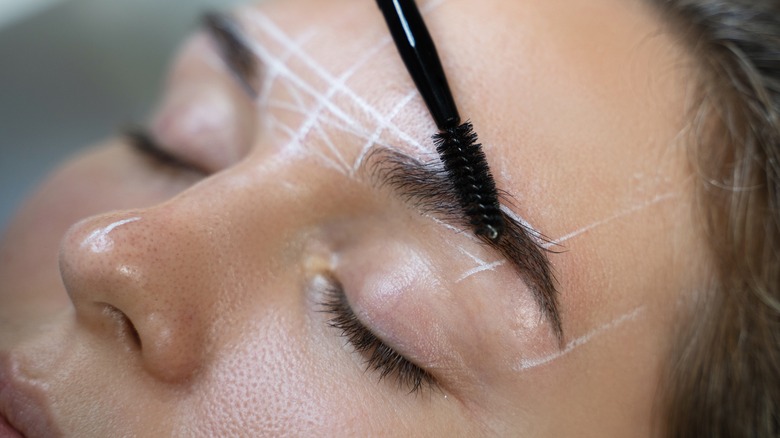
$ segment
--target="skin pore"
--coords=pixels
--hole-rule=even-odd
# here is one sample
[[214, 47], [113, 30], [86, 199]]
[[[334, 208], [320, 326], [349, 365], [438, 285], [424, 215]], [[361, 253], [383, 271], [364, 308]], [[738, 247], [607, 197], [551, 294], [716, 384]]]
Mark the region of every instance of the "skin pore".
[[[693, 219], [686, 145], [678, 143], [694, 72], [679, 43], [664, 28], [660, 17], [642, 2], [617, 0], [574, 1], [446, 0], [420, 2], [462, 115], [474, 122], [499, 187], [512, 195], [505, 208], [548, 238], [549, 260], [556, 275], [564, 337], [560, 344], [526, 282], [504, 258], [460, 227], [432, 214], [424, 215], [370, 177], [372, 150], [380, 146], [425, 162], [437, 159], [430, 138], [436, 129], [397, 54], [373, 0], [294, 0], [246, 6], [233, 14], [257, 63], [256, 77], [237, 80], [211, 36], [200, 32], [183, 47], [171, 70], [166, 92], [150, 126], [154, 138], [170, 153], [199, 170], [166, 167], [115, 138], [62, 166], [21, 209], [0, 246], [0, 366], [15, 380], [40, 392], [57, 431], [70, 436], [149, 435], [379, 435], [648, 436], [653, 432], [655, 399], [679, 299], [702, 285], [702, 246]], [[432, 376], [436, 383], [412, 394], [392, 375], [382, 378], [333, 326], [322, 305], [330, 278], [337, 278], [356, 317], [385, 344]]]

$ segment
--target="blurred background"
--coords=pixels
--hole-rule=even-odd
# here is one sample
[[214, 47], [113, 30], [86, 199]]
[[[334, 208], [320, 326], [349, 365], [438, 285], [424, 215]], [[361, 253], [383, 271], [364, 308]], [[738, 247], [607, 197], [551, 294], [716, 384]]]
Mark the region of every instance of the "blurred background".
[[0, 230], [6, 225], [13, 211], [51, 168], [78, 149], [113, 134], [117, 128], [134, 121], [143, 121], [155, 103], [170, 58], [187, 34], [196, 29], [199, 17], [204, 10], [229, 8], [242, 0], [0, 0]]

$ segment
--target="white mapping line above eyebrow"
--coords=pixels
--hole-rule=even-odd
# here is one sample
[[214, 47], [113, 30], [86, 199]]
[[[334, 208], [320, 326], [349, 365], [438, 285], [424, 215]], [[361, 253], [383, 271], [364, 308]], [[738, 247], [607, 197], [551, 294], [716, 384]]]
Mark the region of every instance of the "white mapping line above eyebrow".
[[[317, 150], [310, 150], [311, 153], [315, 155], [323, 161], [327, 167], [329, 167], [341, 173], [346, 174], [346, 170], [344, 165], [341, 165], [323, 153]], [[268, 122], [271, 127], [278, 129], [287, 134], [291, 138], [295, 138], [296, 132], [287, 125], [279, 121], [276, 117], [269, 115], [268, 118]]]
[[[279, 76], [279, 68], [269, 68], [266, 76], [263, 82], [263, 87], [260, 95], [260, 106], [267, 104], [270, 98], [270, 90], [272, 90]], [[299, 46], [305, 44], [316, 36], [319, 32], [312, 30], [298, 37], [295, 41], [295, 46]], [[278, 63], [285, 65], [289, 58], [293, 56], [293, 52], [289, 48], [275, 58]]]
[[596, 337], [609, 331], [613, 330], [627, 322], [634, 321], [644, 312], [645, 306], [639, 306], [631, 311], [612, 320], [567, 343], [562, 350], [541, 358], [535, 359], [522, 359], [514, 368], [515, 371], [525, 371], [548, 364], [570, 353], [574, 350], [588, 343]]
[[[366, 141], [352, 167], [352, 173], [354, 174], [361, 166], [367, 154], [371, 149], [379, 140], [382, 134], [385, 130], [385, 126], [379, 125], [375, 130], [371, 137]], [[397, 103], [387, 116], [388, 120], [393, 120], [408, 103], [413, 99], [418, 96], [418, 92], [416, 90], [412, 90]]]
[[[335, 94], [341, 89], [346, 88], [346, 81], [351, 78], [354, 74], [372, 58], [378, 54], [382, 45], [376, 45], [374, 48], [366, 52], [349, 68], [340, 75], [332, 82], [330, 82], [328, 88], [324, 94], [324, 98], [330, 101]], [[324, 109], [323, 100], [317, 102], [316, 107], [311, 110], [307, 109], [308, 114], [306, 119], [301, 126], [298, 140], [301, 142], [314, 126], [319, 118], [320, 115]], [[295, 46], [297, 50], [302, 52], [299, 46]], [[347, 163], [342, 157], [341, 161]]]
[[349, 125], [360, 127], [360, 124], [337, 106], [324, 97], [308, 83], [290, 70], [285, 63], [273, 56], [262, 46], [249, 39], [247, 43], [251, 45], [250, 49], [270, 67], [277, 70], [278, 74], [284, 74], [284, 77], [305, 91], [317, 100], [322, 101], [327, 108], [337, 117]]
[[[319, 122], [338, 130], [351, 134], [363, 140], [368, 140], [371, 135], [365, 131], [360, 131], [351, 127], [341, 124], [338, 122], [321, 115]], [[271, 107], [293, 112], [303, 115], [305, 115], [305, 112], [291, 104], [283, 101], [270, 100], [268, 105]], [[380, 140], [374, 142], [375, 145], [383, 147], [387, 149], [392, 149], [394, 146]]]
[[[420, 150], [425, 151], [422, 145], [415, 139], [410, 136], [385, 117], [347, 86], [343, 84], [338, 84], [337, 80], [310, 56], [300, 48], [292, 47], [294, 52], [302, 62], [319, 75], [321, 79], [332, 85], [336, 86], [338, 90], [348, 97], [365, 112], [371, 116], [378, 123], [383, 125], [402, 140]], [[277, 27], [273, 21], [257, 10], [252, 10], [247, 13], [252, 14], [260, 29], [264, 30], [268, 33], [280, 43], [286, 46], [290, 46], [291, 42], [289, 38], [282, 30]], [[380, 40], [380, 44], [389, 44], [390, 38]]]
[[550, 243], [546, 244], [550, 246], [559, 244], [599, 227], [626, 216], [639, 212], [652, 206], [678, 197], [679, 193], [667, 193], [669, 194], [659, 195], [652, 199], [641, 204], [637, 205], [608, 217], [571, 232], [554, 240]]

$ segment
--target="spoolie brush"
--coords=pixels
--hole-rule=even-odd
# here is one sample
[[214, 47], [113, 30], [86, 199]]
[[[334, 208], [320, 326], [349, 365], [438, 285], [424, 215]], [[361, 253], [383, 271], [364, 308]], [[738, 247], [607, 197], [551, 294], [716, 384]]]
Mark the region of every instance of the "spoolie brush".
[[434, 137], [436, 148], [448, 177], [457, 193], [462, 208], [474, 229], [475, 234], [494, 242], [499, 241], [504, 229], [504, 219], [501, 212], [495, 183], [477, 136], [470, 122], [462, 123], [434, 44], [414, 0], [377, 0], [399, 52], [413, 80], [440, 131]]

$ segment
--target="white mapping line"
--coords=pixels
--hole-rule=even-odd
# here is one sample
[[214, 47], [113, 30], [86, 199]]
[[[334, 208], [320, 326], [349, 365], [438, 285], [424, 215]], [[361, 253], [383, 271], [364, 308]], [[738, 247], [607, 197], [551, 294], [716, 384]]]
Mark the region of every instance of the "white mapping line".
[[[385, 129], [384, 125], [379, 125], [369, 139], [366, 141], [352, 167], [352, 173], [354, 174], [361, 166], [366, 155], [373, 145], [375, 145], [380, 138]], [[387, 116], [387, 120], [393, 120], [398, 114], [411, 100], [417, 96], [417, 90], [412, 90], [398, 102]]]
[[[330, 100], [341, 89], [346, 88], [346, 81], [350, 78], [364, 65], [373, 57], [374, 57], [385, 44], [379, 43], [369, 50], [349, 68], [343, 72], [340, 76], [330, 83], [328, 88], [324, 94], [325, 99]], [[325, 108], [323, 101], [319, 101], [314, 109], [308, 112], [307, 118], [301, 126], [298, 136], [296, 140], [300, 143], [317, 123], [320, 115]], [[296, 52], [305, 53], [299, 46], [295, 46]], [[349, 168], [346, 164], [346, 160], [339, 155], [339, 161], [345, 162], [345, 168]], [[327, 75], [323, 68], [320, 75]], [[335, 154], [340, 155], [339, 151], [333, 150]]]
[[430, 219], [436, 223], [437, 224], [458, 234], [464, 234], [464, 230], [449, 224], [429, 214], [426, 214], [425, 217]]
[[639, 306], [630, 312], [619, 317], [603, 325], [592, 330], [584, 335], [573, 340], [566, 344], [563, 350], [538, 359], [523, 359], [515, 368], [516, 371], [524, 371], [548, 364], [568, 354], [577, 348], [586, 344], [596, 337], [607, 332], [615, 329], [623, 324], [634, 320], [644, 312], [644, 306]]
[[[371, 136], [366, 132], [357, 130], [326, 117], [321, 116], [319, 120], [320, 123], [324, 123], [331, 127], [353, 135], [363, 140], [368, 140]], [[285, 110], [297, 113], [301, 115], [306, 115], [305, 111], [300, 109], [289, 103], [277, 100], [269, 100], [269, 107]], [[378, 140], [373, 143], [385, 147], [389, 149], [393, 147], [389, 144]]]
[[[262, 90], [260, 93], [260, 107], [265, 106], [270, 98], [270, 92], [273, 88], [279, 76], [279, 70], [276, 68], [269, 68], [267, 76], [264, 80]], [[300, 46], [306, 43], [318, 33], [314, 30], [313, 30], [300, 36], [296, 41], [296, 46]], [[293, 55], [292, 51], [288, 49], [275, 59], [285, 66], [289, 58]]]
[[274, 57], [262, 46], [249, 39], [247, 43], [252, 51], [259, 57], [264, 60], [265, 64], [272, 68], [277, 70], [279, 75], [284, 75], [285, 78], [305, 91], [317, 100], [322, 102], [330, 111], [340, 119], [349, 125], [354, 126], [360, 126], [356, 121], [332, 102], [326, 99], [315, 89], [312, 86], [290, 70], [285, 63]]
[[322, 127], [322, 125], [318, 122], [316, 122], [315, 127], [316, 131], [320, 134], [320, 136], [325, 143], [327, 147], [332, 153], [340, 164], [341, 168], [341, 172], [346, 175], [349, 175], [350, 167], [346, 161], [338, 148], [337, 148], [328, 134]]
[[[289, 47], [293, 50], [300, 60], [326, 81], [348, 97], [365, 112], [374, 118], [375, 121], [391, 131], [402, 140], [422, 151], [425, 151], [420, 143], [398, 127], [385, 117], [375, 108], [370, 105], [360, 96], [344, 84], [339, 84], [337, 80], [310, 56], [299, 48], [293, 47], [289, 37], [268, 18], [258, 10], [252, 10], [250, 13], [258, 24], [260, 28], [266, 31], [281, 44]], [[386, 37], [381, 40], [379, 44], [384, 46], [390, 42], [390, 38]]]
[[[278, 129], [282, 131], [287, 134], [290, 138], [294, 138], [296, 132], [291, 128], [287, 125], [281, 122], [273, 116], [269, 116], [268, 119], [269, 126], [273, 129]], [[331, 158], [317, 150], [312, 150], [311, 153], [322, 159], [325, 164], [329, 167], [334, 169], [342, 173], [345, 173], [345, 169], [344, 166], [332, 160]]]
[[489, 271], [494, 271], [498, 267], [502, 266], [506, 263], [503, 259], [489, 264], [484, 264], [467, 271], [455, 282], [459, 283], [479, 273]]
[[485, 265], [487, 262], [468, 251], [464, 248], [460, 246], [458, 246], [458, 248], [460, 252], [468, 257], [477, 264], [481, 265]]
[[534, 227], [528, 222], [517, 214], [507, 206], [501, 203], [500, 208], [508, 217], [521, 224], [526, 230], [530, 232], [531, 236], [535, 239], [539, 245], [545, 248], [547, 248], [551, 245], [545, 241], [542, 234]]
[[571, 239], [596, 228], [621, 218], [635, 213], [648, 208], [656, 204], [675, 198], [679, 196], [677, 193], [670, 193], [668, 194], [660, 195], [642, 204], [637, 205], [626, 210], [617, 213], [609, 217], [591, 224], [560, 237], [547, 245], [556, 245]]

